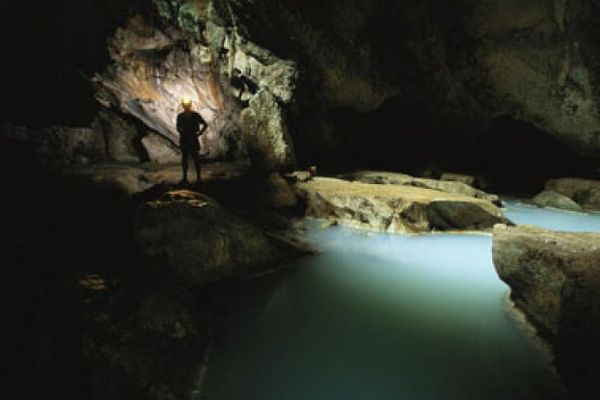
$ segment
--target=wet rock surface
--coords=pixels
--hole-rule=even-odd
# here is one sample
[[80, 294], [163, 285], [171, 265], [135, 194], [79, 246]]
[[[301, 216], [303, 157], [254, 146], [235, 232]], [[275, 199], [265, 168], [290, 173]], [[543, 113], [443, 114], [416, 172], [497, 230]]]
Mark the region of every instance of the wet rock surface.
[[524, 311], [528, 318], [553, 348], [556, 358], [555, 363], [564, 380], [574, 397], [584, 399], [594, 392], [600, 372], [597, 361], [600, 356], [600, 346], [597, 341], [600, 333], [600, 233], [572, 233], [551, 231], [527, 226], [513, 227], [499, 225], [494, 229], [493, 260], [499, 275], [511, 288], [511, 297], [519, 308]]
[[297, 183], [295, 187], [299, 195], [307, 205], [306, 213], [311, 216], [331, 219], [340, 223], [361, 228], [387, 232], [406, 233], [416, 233], [437, 230], [443, 231], [482, 230], [490, 229], [497, 223], [508, 222], [497, 207], [486, 200], [411, 186], [372, 184], [346, 181], [338, 179], [317, 177], [309, 181]]

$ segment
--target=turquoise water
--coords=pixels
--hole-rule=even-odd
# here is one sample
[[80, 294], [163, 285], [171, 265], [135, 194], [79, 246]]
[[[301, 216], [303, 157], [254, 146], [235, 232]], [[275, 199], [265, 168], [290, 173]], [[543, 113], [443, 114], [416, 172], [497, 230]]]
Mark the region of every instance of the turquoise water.
[[506, 206], [505, 215], [514, 222], [518, 224], [526, 224], [533, 225], [549, 229], [569, 231], [600, 232], [600, 213], [583, 213], [562, 211], [546, 208], [541, 208], [514, 201], [506, 201]]
[[[214, 346], [202, 398], [218, 400], [342, 400], [365, 399], [379, 400], [490, 399], [562, 399], [562, 390], [542, 352], [507, 305], [508, 288], [496, 275], [491, 258], [491, 237], [483, 235], [437, 235], [407, 236], [366, 233], [342, 227], [321, 229], [317, 221], [308, 222], [306, 235], [323, 253], [299, 261], [287, 272], [245, 286], [225, 305], [221, 322], [225, 334]], [[600, 216], [543, 210], [510, 203], [506, 214], [517, 222], [570, 230], [600, 230]]]

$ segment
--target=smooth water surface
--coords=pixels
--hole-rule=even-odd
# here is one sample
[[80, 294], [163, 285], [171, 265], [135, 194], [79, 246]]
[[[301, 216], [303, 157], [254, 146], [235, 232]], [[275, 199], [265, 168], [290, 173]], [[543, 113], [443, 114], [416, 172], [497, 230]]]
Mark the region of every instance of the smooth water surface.
[[[438, 235], [406, 236], [368, 233], [341, 227], [320, 229], [317, 220], [309, 224], [307, 235], [323, 253], [298, 261], [294, 268], [281, 275], [253, 284], [235, 297], [224, 320], [226, 337], [218, 342], [213, 350], [203, 398], [211, 400], [342, 400], [365, 399], [373, 400], [402, 399], [411, 400], [462, 399], [561, 399], [561, 388], [541, 351], [507, 303], [508, 287], [498, 279], [491, 260], [491, 235]], [[506, 214], [515, 221], [567, 230], [600, 230], [600, 216], [543, 210], [510, 203]]]
[[548, 229], [567, 231], [590, 232], [600, 232], [600, 213], [585, 213], [562, 211], [546, 208], [541, 208], [523, 203], [513, 200], [505, 201], [506, 207], [505, 214], [509, 219], [517, 224], [524, 224], [533, 225]]

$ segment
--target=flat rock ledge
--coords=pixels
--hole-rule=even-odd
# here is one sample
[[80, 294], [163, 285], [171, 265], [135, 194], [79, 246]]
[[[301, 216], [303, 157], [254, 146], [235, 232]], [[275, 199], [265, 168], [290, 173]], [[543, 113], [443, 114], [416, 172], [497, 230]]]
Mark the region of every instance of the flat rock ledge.
[[187, 286], [196, 287], [212, 282], [229, 278], [242, 278], [263, 273], [272, 270], [309, 252], [301, 244], [286, 240], [263, 230], [243, 220], [227, 211], [213, 199], [200, 193], [187, 190], [174, 190], [166, 193], [159, 198], [142, 204], [135, 213], [135, 238], [142, 253], [160, 265], [175, 273], [179, 281]]
[[342, 176], [342, 178], [352, 181], [357, 181], [365, 183], [386, 184], [405, 186], [410, 186], [441, 191], [447, 193], [467, 196], [487, 200], [498, 206], [502, 205], [501, 201], [498, 195], [487, 193], [481, 190], [477, 189], [467, 182], [474, 182], [474, 178], [455, 174], [444, 174], [441, 180], [426, 178], [420, 178], [405, 174], [393, 172], [379, 171], [358, 171], [353, 173]]
[[600, 375], [600, 233], [576, 233], [551, 231], [527, 226], [511, 227], [499, 225], [494, 228], [493, 251], [493, 260], [500, 278], [510, 286], [512, 299], [537, 329], [541, 337], [547, 340], [553, 349], [556, 357], [555, 364], [574, 398], [585, 398], [586, 393], [594, 393]]
[[355, 182], [332, 178], [317, 177], [305, 182], [296, 183], [295, 188], [299, 196], [306, 204], [306, 215], [319, 218], [329, 219], [337, 223], [364, 229], [394, 233], [418, 233], [434, 231], [468, 231], [491, 230], [496, 223], [511, 223], [503, 215], [500, 209], [488, 200], [422, 188], [392, 184], [378, 184]]

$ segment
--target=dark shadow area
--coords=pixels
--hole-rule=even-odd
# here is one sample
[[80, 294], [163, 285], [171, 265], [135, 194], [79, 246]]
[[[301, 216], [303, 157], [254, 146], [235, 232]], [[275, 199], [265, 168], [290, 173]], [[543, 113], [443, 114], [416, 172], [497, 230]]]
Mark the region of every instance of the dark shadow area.
[[127, 10], [139, 0], [114, 1], [108, 0], [61, 0], [49, 2], [8, 2], [3, 7], [1, 19], [8, 48], [3, 60], [9, 65], [2, 78], [3, 86], [8, 94], [2, 96], [2, 114], [6, 114], [14, 123], [32, 126], [46, 126], [50, 124], [60, 124], [70, 126], [89, 124], [98, 106], [88, 79], [110, 60], [106, 40], [128, 14]]
[[488, 130], [475, 144], [476, 149], [472, 149], [476, 162], [474, 166], [482, 173], [488, 175], [495, 190], [501, 193], [509, 193], [530, 195], [541, 191], [547, 179], [562, 177], [575, 177], [595, 179], [600, 178], [598, 168], [600, 160], [578, 156], [562, 142], [530, 124], [507, 117], [500, 117], [490, 122]]
[[[136, 356], [153, 360], [168, 372], [169, 379], [177, 379], [179, 373], [192, 373], [204, 357], [208, 316], [212, 303], [230, 295], [229, 281], [189, 291], [158, 265], [149, 262], [139, 253], [134, 236], [134, 211], [140, 203], [155, 198], [165, 191], [183, 187], [160, 185], [132, 197], [116, 184], [98, 182], [88, 175], [66, 173], [43, 162], [29, 143], [1, 140], [0, 145], [0, 179], [5, 189], [0, 199], [0, 214], [4, 273], [0, 289], [5, 335], [0, 351], [3, 356], [0, 362], [1, 381], [8, 392], [19, 393], [19, 398], [57, 397], [71, 399], [116, 398], [129, 390], [133, 399], [140, 394], [133, 383], [124, 381], [127, 374], [116, 367], [91, 362], [85, 351], [90, 351], [89, 333], [93, 332], [94, 343], [105, 343], [108, 350], [91, 347], [92, 351], [111, 356], [125, 354], [131, 357], [124, 362], [135, 366]], [[264, 174], [252, 170], [247, 176], [228, 182], [216, 180], [201, 187], [203, 192], [220, 199], [225, 207], [239, 208], [236, 214], [263, 226], [282, 227], [288, 221], [270, 214], [266, 205], [260, 211], [253, 208], [264, 204], [268, 188], [264, 187]], [[184, 341], [175, 341], [156, 328], [170, 311], [170, 307], [176, 309], [185, 308], [186, 315], [196, 316], [197, 330]], [[84, 278], [93, 285], [107, 285], [106, 290], [82, 289], [80, 281]], [[145, 311], [149, 304], [156, 309], [156, 315]], [[234, 288], [245, 284], [236, 282]], [[186, 382], [181, 389], [190, 387]]]
[[81, 296], [76, 289], [76, 280], [84, 274], [94, 274], [128, 280], [135, 274], [135, 255], [132, 234], [131, 206], [120, 189], [110, 185], [103, 185], [78, 177], [59, 174], [47, 166], [36, 163], [36, 158], [26, 146], [18, 147], [0, 143], [0, 177], [4, 190], [0, 200], [0, 209], [3, 262], [3, 275], [1, 288], [5, 338], [2, 343], [1, 373], [7, 393], [18, 393], [19, 398], [59, 397], [84, 399], [89, 397], [89, 365], [83, 360], [83, 351]]
[[490, 121], [485, 132], [465, 132], [458, 129], [459, 124], [454, 121], [438, 117], [424, 106], [401, 98], [396, 98], [387, 102], [375, 113], [362, 113], [349, 109], [336, 109], [329, 114], [329, 123], [333, 130], [332, 137], [337, 141], [335, 150], [326, 158], [317, 159], [322, 172], [338, 173], [354, 169], [369, 169], [392, 170], [420, 175], [424, 172], [437, 178], [442, 172], [457, 172], [475, 175], [482, 178], [488, 185], [488, 189], [504, 194], [531, 195], [540, 192], [548, 179], [568, 176], [597, 179], [600, 160], [580, 157], [559, 140], [530, 124], [507, 117], [500, 117]]

